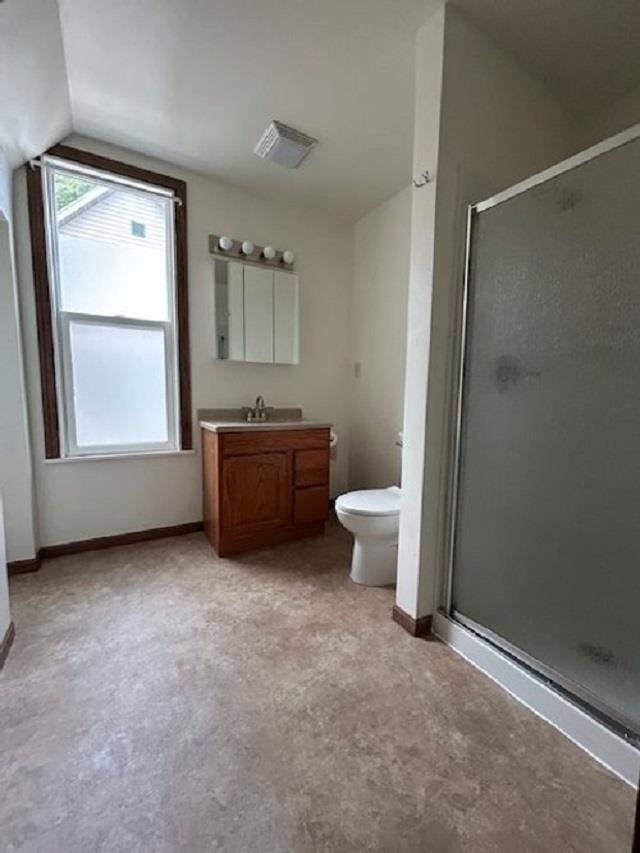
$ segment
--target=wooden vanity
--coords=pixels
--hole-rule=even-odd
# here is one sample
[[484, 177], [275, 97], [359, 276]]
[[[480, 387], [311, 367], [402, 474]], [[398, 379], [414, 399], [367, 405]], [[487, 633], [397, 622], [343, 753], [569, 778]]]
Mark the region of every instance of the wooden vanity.
[[329, 511], [329, 457], [330, 425], [302, 421], [298, 423], [239, 424], [201, 421], [203, 457], [203, 508], [205, 533], [218, 554], [224, 556], [260, 547], [322, 533]]

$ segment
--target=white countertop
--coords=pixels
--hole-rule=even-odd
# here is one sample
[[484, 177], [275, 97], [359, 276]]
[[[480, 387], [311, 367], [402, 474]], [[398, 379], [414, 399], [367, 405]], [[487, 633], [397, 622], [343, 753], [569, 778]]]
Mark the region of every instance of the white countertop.
[[199, 424], [201, 428], [214, 432], [262, 431], [294, 430], [307, 429], [331, 428], [333, 424], [329, 422], [308, 420], [252, 422], [243, 421], [205, 420], [200, 420]]

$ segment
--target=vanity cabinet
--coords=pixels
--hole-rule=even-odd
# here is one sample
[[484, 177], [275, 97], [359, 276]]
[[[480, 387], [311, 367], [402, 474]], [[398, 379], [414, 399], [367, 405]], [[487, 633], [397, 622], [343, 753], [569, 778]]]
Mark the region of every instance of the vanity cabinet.
[[330, 430], [326, 428], [282, 429], [246, 429], [215, 431], [202, 428], [203, 461], [203, 511], [205, 532], [220, 557], [262, 546], [322, 533], [329, 511], [329, 448]]

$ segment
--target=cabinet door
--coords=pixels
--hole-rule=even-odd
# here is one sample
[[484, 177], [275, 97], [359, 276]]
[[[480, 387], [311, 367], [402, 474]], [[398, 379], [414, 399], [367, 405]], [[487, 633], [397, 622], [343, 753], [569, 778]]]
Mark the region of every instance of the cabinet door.
[[229, 336], [228, 357], [231, 360], [243, 361], [245, 357], [244, 304], [244, 273], [243, 264], [230, 262], [228, 272], [228, 298], [229, 320], [228, 332]]
[[240, 263], [216, 259], [214, 263], [214, 304], [216, 347], [216, 354], [219, 359], [228, 360], [244, 361], [244, 266]]
[[291, 471], [290, 454], [283, 452], [268, 453], [242, 456], [228, 457], [223, 461], [222, 496], [223, 527], [225, 535], [236, 537], [246, 536], [291, 524]]
[[245, 345], [245, 360], [251, 362], [274, 362], [274, 306], [273, 271], [246, 265], [244, 269]]
[[274, 362], [294, 364], [299, 363], [298, 318], [298, 276], [285, 272], [275, 272], [274, 277]]

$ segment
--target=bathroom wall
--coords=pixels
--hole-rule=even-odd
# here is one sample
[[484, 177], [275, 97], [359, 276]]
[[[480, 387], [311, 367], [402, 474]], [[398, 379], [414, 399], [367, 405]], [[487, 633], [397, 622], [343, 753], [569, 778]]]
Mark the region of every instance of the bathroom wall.
[[34, 558], [36, 550], [33, 505], [32, 478], [17, 289], [13, 261], [11, 182], [13, 168], [69, 132], [71, 119], [57, 0], [6, 0], [0, 6], [0, 189], [0, 490], [4, 503], [7, 559], [11, 561]]
[[4, 503], [4, 516], [7, 546], [7, 559], [12, 561], [33, 558], [35, 554], [32, 478], [23, 363], [17, 287], [14, 265], [12, 237], [11, 172], [0, 149], [0, 450], [0, 495]]
[[603, 109], [582, 119], [578, 125], [574, 146], [576, 151], [586, 148], [635, 124], [640, 123], [640, 88], [636, 88]]
[[2, 498], [0, 494], [0, 644], [4, 640], [11, 621], [9, 597], [8, 580], [6, 566], [6, 541], [4, 523]]
[[417, 175], [428, 169], [433, 180], [418, 189], [412, 189], [411, 238], [407, 325], [404, 408], [403, 420], [404, 440], [402, 455], [402, 499], [399, 538], [398, 573], [396, 599], [398, 606], [411, 616], [417, 616], [422, 574], [423, 522], [426, 414], [434, 259], [436, 199], [445, 23], [445, 7], [440, 7], [417, 32], [415, 60], [416, 65], [413, 161], [413, 174]]
[[[398, 604], [414, 617], [432, 613], [438, 591], [435, 585], [444, 563], [450, 482], [449, 459], [454, 430], [452, 415], [455, 380], [457, 324], [462, 282], [466, 206], [514, 183], [564, 158], [571, 152], [576, 125], [546, 88], [467, 20], [457, 8], [447, 5], [444, 10], [444, 44], [442, 52], [442, 85], [437, 97], [423, 98], [417, 90], [414, 172], [430, 167], [436, 175], [435, 185], [416, 191], [416, 195], [435, 193], [435, 217], [427, 229], [412, 229], [412, 286], [423, 294], [423, 300], [409, 303], [409, 335], [414, 327], [421, 342], [414, 347], [419, 355], [412, 366], [407, 359], [406, 400], [416, 397], [412, 419], [405, 422], [405, 448], [403, 471], [410, 465], [418, 472], [408, 485], [406, 478], [402, 505], [420, 505], [420, 517], [401, 518]], [[426, 57], [425, 28], [433, 30], [439, 12], [417, 34], [417, 75], [420, 82], [422, 64], [434, 57]], [[437, 155], [428, 128], [439, 121]], [[432, 257], [425, 255], [425, 244], [435, 230], [435, 248]], [[426, 415], [420, 411], [424, 401]], [[424, 137], [418, 130], [426, 127]]]
[[4, 0], [0, 7], [0, 146], [4, 150], [9, 166], [14, 167], [71, 131], [71, 116], [64, 53], [57, 0]]
[[407, 187], [371, 211], [357, 222], [354, 228], [354, 253], [349, 334], [351, 340], [350, 443], [349, 487], [353, 489], [381, 487], [400, 483], [401, 451], [395, 443], [403, 421], [405, 354], [411, 215], [411, 189]]
[[[6, 525], [3, 509], [3, 495], [10, 495], [9, 506], [15, 517], [11, 519], [14, 555], [17, 560], [20, 556], [31, 557], [28, 549], [24, 551], [24, 534], [28, 531], [31, 518], [31, 499], [30, 494], [25, 497], [23, 491], [30, 488], [30, 477], [21, 488], [21, 475], [29, 471], [24, 388], [23, 389], [19, 342], [15, 338], [19, 327], [16, 313], [17, 303], [12, 261], [10, 228], [9, 223], [11, 213], [9, 171], [2, 151], [0, 150], [0, 403], [0, 644], [4, 638], [10, 622], [10, 613], [6, 563], [7, 559], [6, 536]], [[23, 504], [27, 510], [27, 524], [23, 523], [20, 514]], [[17, 486], [18, 494], [13, 494]]]
[[[348, 319], [352, 245], [349, 230], [314, 211], [260, 198], [165, 163], [86, 139], [71, 136], [66, 143], [185, 179], [188, 186], [188, 248], [192, 389], [194, 417], [196, 408], [234, 406], [250, 403], [261, 393], [269, 406], [302, 406], [307, 417], [332, 420], [341, 440], [332, 465], [332, 493], [346, 490], [348, 471], [348, 411], [349, 383]], [[16, 215], [20, 286], [22, 303], [41, 546], [201, 519], [201, 480], [199, 451], [162, 458], [96, 461], [44, 461], [42, 420], [24, 170], [19, 171], [16, 181]], [[212, 319], [213, 274], [207, 239], [211, 232], [247, 237], [258, 243], [292, 248], [297, 253], [296, 268], [300, 276], [301, 360], [298, 366], [223, 363], [213, 360], [214, 334]]]

